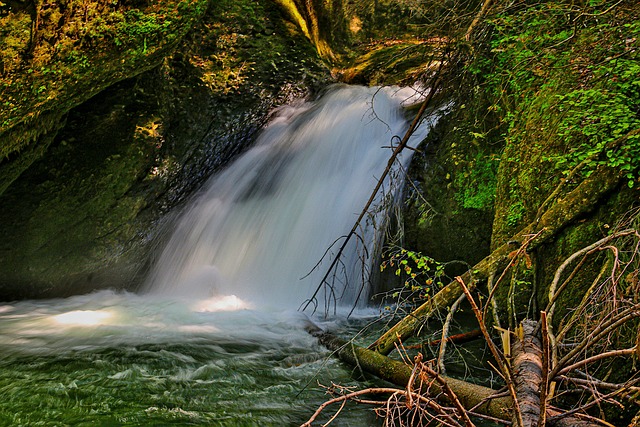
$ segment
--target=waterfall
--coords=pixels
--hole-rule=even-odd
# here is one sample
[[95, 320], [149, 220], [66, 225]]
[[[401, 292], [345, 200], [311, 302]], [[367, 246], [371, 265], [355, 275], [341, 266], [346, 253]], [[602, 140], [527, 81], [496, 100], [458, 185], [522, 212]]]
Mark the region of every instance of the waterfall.
[[[262, 133], [255, 146], [206, 183], [203, 189], [182, 212], [166, 245], [157, 258], [144, 286], [147, 292], [158, 295], [201, 300], [203, 310], [216, 310], [226, 305], [234, 307], [273, 307], [296, 308], [313, 294], [341, 241], [351, 228], [384, 170], [391, 153], [409, 125], [401, 108], [403, 102], [415, 102], [418, 95], [414, 89], [374, 88], [335, 86], [320, 100], [282, 108]], [[380, 214], [372, 214], [343, 255], [336, 273], [333, 293], [321, 293], [320, 300], [338, 299], [338, 305], [354, 305], [366, 278], [369, 265], [360, 262], [376, 241], [373, 223], [381, 220]], [[408, 145], [414, 145], [426, 135], [428, 126], [423, 125]], [[399, 163], [406, 165], [410, 157], [409, 149], [400, 156]], [[394, 186], [390, 181], [384, 185], [387, 196]]]

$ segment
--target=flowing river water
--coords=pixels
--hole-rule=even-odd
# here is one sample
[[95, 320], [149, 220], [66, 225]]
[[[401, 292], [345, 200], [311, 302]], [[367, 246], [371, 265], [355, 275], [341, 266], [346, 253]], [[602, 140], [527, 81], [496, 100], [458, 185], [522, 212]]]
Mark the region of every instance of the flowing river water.
[[[319, 102], [297, 104], [279, 110], [254, 147], [206, 184], [176, 219], [140, 293], [104, 291], [62, 299], [22, 301], [0, 304], [0, 425], [153, 425], [280, 426], [301, 424], [326, 397], [316, 383], [354, 383], [350, 370], [331, 358], [303, 328], [309, 321], [350, 334], [372, 313], [366, 308], [367, 292], [361, 292], [370, 266], [359, 261], [367, 249], [371, 255], [378, 240], [372, 224], [380, 225], [384, 215], [372, 213], [341, 259], [332, 290], [319, 292], [316, 313], [298, 311], [301, 304], [313, 294], [343, 237], [348, 233], [387, 164], [392, 148], [408, 126], [400, 105], [417, 95], [412, 89], [333, 87]], [[375, 426], [375, 417], [368, 409], [346, 411], [334, 425]], [[385, 183], [380, 201], [394, 191], [391, 181]], [[429, 129], [425, 124], [409, 145], [419, 142]], [[354, 322], [343, 315], [355, 305], [359, 306]], [[329, 305], [338, 309], [328, 318], [322, 315]]]

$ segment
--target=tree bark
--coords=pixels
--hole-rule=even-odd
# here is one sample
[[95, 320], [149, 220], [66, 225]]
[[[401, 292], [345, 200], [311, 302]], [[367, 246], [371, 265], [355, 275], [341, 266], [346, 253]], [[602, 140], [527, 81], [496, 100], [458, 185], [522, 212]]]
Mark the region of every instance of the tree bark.
[[[527, 250], [534, 249], [550, 239], [572, 222], [581, 216], [593, 210], [605, 196], [611, 192], [621, 182], [622, 174], [620, 170], [605, 166], [600, 166], [589, 177], [585, 179], [573, 190], [546, 210], [544, 214], [512, 237], [509, 242], [523, 242], [533, 235], [538, 236], [530, 242]], [[404, 318], [372, 344], [369, 348], [386, 355], [394, 349], [395, 343], [414, 335], [419, 326], [425, 322], [435, 314], [451, 305], [463, 292], [459, 282], [454, 280], [415, 310]], [[461, 277], [471, 292], [480, 280], [486, 280], [492, 272], [498, 271], [507, 265], [514, 247], [506, 243], [496, 249]]]
[[[521, 325], [520, 331], [523, 335], [516, 339], [512, 346], [512, 369], [518, 403], [522, 416], [523, 427], [537, 427], [541, 411], [540, 398], [540, 389], [542, 381], [542, 352], [540, 339], [535, 335], [536, 322], [531, 320], [524, 320]], [[512, 420], [513, 425], [517, 425], [516, 420]]]

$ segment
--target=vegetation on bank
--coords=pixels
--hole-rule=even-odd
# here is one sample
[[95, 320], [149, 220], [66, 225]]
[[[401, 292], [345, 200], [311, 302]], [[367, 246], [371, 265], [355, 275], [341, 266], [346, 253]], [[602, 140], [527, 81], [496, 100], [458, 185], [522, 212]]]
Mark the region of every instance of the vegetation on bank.
[[[522, 338], [513, 334], [522, 319], [533, 319], [551, 340], [542, 356], [545, 391], [551, 392], [538, 403], [542, 415], [548, 399], [606, 420], [616, 425], [627, 424], [638, 410], [637, 390], [630, 385], [638, 379], [633, 357], [638, 327], [638, 265], [637, 261], [640, 112], [638, 53], [638, 20], [640, 6], [631, 1], [556, 2], [504, 4], [485, 0], [454, 32], [449, 32], [443, 48], [458, 53], [448, 67], [444, 95], [454, 103], [430, 137], [410, 177], [423, 191], [411, 198], [405, 233], [407, 253], [447, 262], [447, 273], [453, 260], [467, 261], [465, 282], [487, 300], [479, 323], [495, 326], [500, 333], [486, 339], [502, 338], [504, 354], [494, 353], [496, 364], [509, 358], [510, 341]], [[412, 324], [410, 331], [390, 329], [387, 352], [397, 343], [405, 361], [411, 358], [397, 338], [407, 338], [420, 331], [437, 311], [455, 310], [461, 291], [455, 282], [431, 298], [413, 280], [429, 272], [409, 265], [409, 260], [393, 267], [406, 291], [427, 300], [402, 321]], [[375, 49], [351, 70], [357, 81], [380, 81], [380, 76], [419, 76], [406, 70], [416, 67], [411, 58], [402, 56], [410, 43], [399, 40], [384, 49]], [[452, 415], [451, 425], [468, 424], [458, 412], [435, 409], [429, 414], [420, 413], [426, 407], [411, 403], [411, 381], [404, 391], [409, 402], [398, 402], [393, 396], [386, 401], [386, 422], [401, 422], [403, 415], [425, 422]], [[423, 66], [437, 60], [441, 46], [419, 32], [415, 50], [423, 53], [422, 69], [428, 79], [433, 68]], [[515, 379], [508, 369], [499, 369], [507, 384]], [[562, 418], [551, 414], [548, 424], [563, 423]], [[608, 394], [605, 403], [603, 386], [619, 390]], [[601, 390], [593, 393], [578, 391], [583, 386]], [[491, 235], [485, 239], [467, 235], [487, 232]], [[514, 425], [522, 425], [522, 419], [512, 418]], [[515, 391], [511, 394], [516, 406], [519, 399]], [[422, 373], [438, 383], [438, 376]], [[383, 267], [391, 267], [391, 260], [384, 260]], [[368, 63], [370, 57], [385, 61]], [[574, 420], [565, 425], [583, 425]], [[347, 66], [343, 76], [351, 77]]]
[[49, 129], [40, 127], [38, 121], [41, 115], [52, 111], [65, 111], [81, 103], [118, 81], [136, 75], [157, 65], [162, 58], [187, 33], [206, 10], [207, 1], [197, 0], [124, 3], [118, 1], [106, 2], [73, 0], [58, 2], [40, 0], [31, 2], [8, 1], [2, 4], [0, 11], [0, 37], [3, 41], [0, 51], [0, 136], [18, 124], [31, 128], [20, 135], [0, 139], [0, 158], [5, 158], [11, 153], [22, 149]]
[[[571, 180], [587, 176], [602, 164], [624, 171], [627, 186], [632, 188], [638, 185], [639, 136], [633, 132], [640, 127], [640, 70], [638, 55], [640, 25], [637, 20], [638, 6], [632, 2], [623, 2], [613, 5], [608, 2], [592, 2], [583, 7], [571, 7], [560, 2], [552, 3], [496, 13], [488, 22], [492, 29], [492, 36], [487, 45], [488, 53], [474, 63], [472, 71], [481, 75], [484, 80], [483, 87], [490, 92], [493, 104], [488, 107], [498, 111], [504, 126], [505, 150], [502, 161], [501, 191], [506, 197], [500, 199], [501, 205], [509, 205], [506, 217], [497, 223], [499, 235], [508, 234], [514, 227], [531, 218], [544, 199], [563, 178]], [[517, 199], [528, 205], [518, 207]]]

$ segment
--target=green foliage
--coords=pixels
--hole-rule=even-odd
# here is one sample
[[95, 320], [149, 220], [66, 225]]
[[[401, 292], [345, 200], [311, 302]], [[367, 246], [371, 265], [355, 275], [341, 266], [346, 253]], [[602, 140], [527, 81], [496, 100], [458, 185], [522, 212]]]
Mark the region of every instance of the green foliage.
[[496, 181], [498, 166], [498, 159], [494, 156], [480, 152], [476, 156], [469, 164], [465, 173], [457, 175], [455, 182], [456, 188], [460, 189], [456, 194], [457, 201], [466, 209], [477, 209], [482, 210], [491, 209], [495, 201]]
[[506, 219], [506, 223], [508, 227], [513, 227], [518, 226], [526, 213], [526, 209], [521, 196], [520, 196], [518, 184], [516, 179], [512, 178], [509, 182], [509, 197], [512, 202], [508, 207]]
[[626, 137], [629, 133], [640, 128], [640, 65], [636, 60], [618, 59], [592, 68], [593, 77], [604, 83], [588, 88], [580, 88], [559, 96], [557, 108], [562, 117], [560, 122], [558, 135], [571, 147], [568, 153], [555, 158], [558, 166], [573, 167], [584, 160], [588, 162], [587, 174], [600, 163], [619, 168], [625, 172], [630, 187], [632, 187], [640, 169], [640, 135], [633, 135]]
[[624, 137], [640, 127], [640, 69], [637, 44], [640, 37], [640, 23], [636, 18], [637, 6], [608, 2], [592, 2], [581, 8], [561, 2], [544, 2], [515, 11], [505, 11], [490, 18], [493, 34], [488, 45], [490, 53], [471, 64], [470, 71], [484, 78], [486, 90], [494, 97], [494, 110], [501, 112], [507, 140], [511, 144], [543, 143], [534, 138], [546, 137], [544, 158], [554, 164], [558, 171], [566, 173], [579, 163], [588, 160], [582, 173], [588, 174], [601, 163], [624, 170], [631, 187], [638, 179], [640, 168], [640, 149], [637, 136]]
[[122, 21], [118, 22], [115, 31], [116, 35], [115, 42], [119, 45], [123, 44], [140, 43], [146, 44], [147, 40], [157, 39], [169, 32], [172, 28], [172, 20], [161, 17], [155, 14], [147, 14], [138, 9], [133, 9], [125, 12]]
[[440, 289], [443, 285], [442, 281], [445, 274], [444, 270], [445, 266], [431, 258], [418, 252], [412, 251], [402, 248], [397, 248], [384, 255], [380, 268], [381, 272], [387, 269], [391, 269], [396, 276], [404, 278], [404, 289], [396, 291], [392, 294], [392, 298], [398, 298], [402, 294], [409, 293], [409, 298], [415, 298], [422, 299], [427, 295], [435, 290]]
[[518, 225], [522, 219], [526, 211], [526, 210], [522, 201], [517, 201], [509, 206], [507, 215], [506, 222], [509, 227], [514, 227]]

